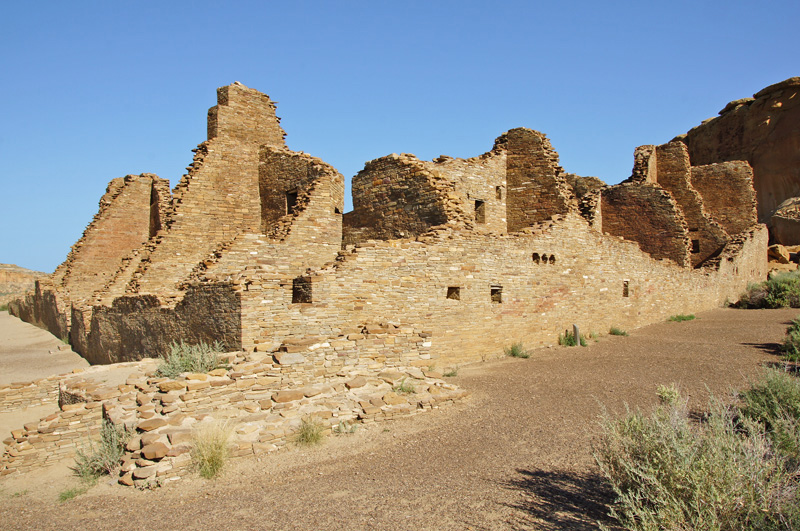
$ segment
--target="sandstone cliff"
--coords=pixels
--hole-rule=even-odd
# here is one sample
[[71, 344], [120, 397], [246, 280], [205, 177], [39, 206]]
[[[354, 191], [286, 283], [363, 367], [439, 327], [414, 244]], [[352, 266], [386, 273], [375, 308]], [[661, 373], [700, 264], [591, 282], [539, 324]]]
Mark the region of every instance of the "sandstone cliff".
[[0, 264], [0, 305], [4, 305], [14, 299], [21, 297], [28, 291], [34, 289], [34, 280], [47, 274], [30, 270], [15, 265], [7, 264]]

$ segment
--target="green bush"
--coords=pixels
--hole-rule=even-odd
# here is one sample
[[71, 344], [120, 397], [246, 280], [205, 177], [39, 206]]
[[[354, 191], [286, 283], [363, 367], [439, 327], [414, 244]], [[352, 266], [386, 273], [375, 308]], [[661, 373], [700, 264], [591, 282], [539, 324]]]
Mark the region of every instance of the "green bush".
[[612, 326], [609, 331], [610, 336], [611, 335], [620, 336], [628, 336], [629, 334], [625, 331], [619, 328]]
[[761, 379], [751, 384], [751, 388], [739, 394], [742, 404], [740, 408], [742, 416], [760, 424], [766, 431], [768, 436], [779, 451], [783, 453], [797, 465], [800, 466], [800, 380], [785, 371], [772, 369], [765, 372]]
[[101, 437], [98, 445], [89, 440], [88, 448], [82, 448], [77, 450], [75, 458], [75, 465], [72, 469], [78, 476], [87, 481], [91, 481], [105, 474], [111, 474], [116, 471], [120, 461], [125, 452], [125, 446], [133, 433], [122, 426], [117, 426], [104, 419], [102, 423], [100, 433]]
[[201, 476], [206, 479], [210, 479], [216, 476], [222, 469], [230, 453], [229, 442], [232, 432], [232, 428], [228, 422], [220, 421], [215, 421], [200, 424], [192, 433], [192, 444], [191, 455], [193, 463]]
[[784, 358], [788, 361], [796, 362], [800, 361], [800, 316], [792, 321], [791, 325], [787, 329], [786, 334], [787, 334], [781, 347], [784, 354]]
[[667, 320], [675, 322], [680, 322], [693, 320], [696, 318], [694, 314], [677, 314], [672, 316]]
[[173, 378], [185, 372], [204, 373], [222, 366], [218, 354], [223, 351], [223, 345], [218, 340], [212, 344], [201, 343], [197, 345], [189, 345], [181, 341], [180, 343], [174, 342], [170, 345], [170, 353], [162, 357], [163, 359], [156, 372], [158, 376]]
[[[574, 332], [570, 331], [565, 331], [564, 333], [559, 335], [558, 344], [562, 346], [576, 346], [576, 340]], [[584, 334], [580, 334], [580, 346], [587, 346], [586, 336]]]
[[778, 274], [766, 281], [758, 284], [750, 284], [745, 292], [741, 295], [737, 306], [741, 308], [783, 308], [787, 307], [796, 308], [800, 307], [800, 270]]
[[0, 304], [0, 311], [8, 311], [8, 304], [7, 304], [3, 303], [5, 304]]
[[610, 513], [624, 529], [646, 531], [667, 530], [725, 530], [798, 529], [800, 525], [800, 472], [796, 465], [773, 445], [769, 431], [751, 417], [713, 401], [705, 421], [700, 423], [691, 421], [686, 403], [672, 386], [658, 389], [663, 403], [649, 417], [638, 411], [630, 412], [623, 419], [613, 420], [606, 415], [602, 422], [603, 435], [595, 447], [595, 458], [603, 474], [609, 481], [617, 497]]
[[510, 357], [528, 359], [530, 355], [521, 342], [517, 342], [508, 347], [505, 347], [504, 350], [505, 355]]

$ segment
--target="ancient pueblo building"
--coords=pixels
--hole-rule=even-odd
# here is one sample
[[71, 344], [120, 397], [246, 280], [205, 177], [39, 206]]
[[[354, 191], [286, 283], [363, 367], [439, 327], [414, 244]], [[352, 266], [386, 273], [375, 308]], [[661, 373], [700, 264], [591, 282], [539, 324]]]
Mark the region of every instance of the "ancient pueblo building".
[[264, 94], [236, 83], [218, 89], [217, 104], [208, 111], [208, 139], [197, 147], [188, 172], [171, 192], [166, 181], [150, 173], [111, 180], [98, 212], [61, 266], [28, 297], [11, 305], [14, 314], [69, 340], [74, 349], [93, 363], [119, 362], [163, 354], [172, 341], [200, 342], [223, 341], [228, 350], [271, 353], [278, 362], [322, 378], [347, 366], [383, 367], [423, 360], [448, 365], [494, 357], [514, 341], [530, 347], [554, 344], [560, 332], [577, 322], [583, 331], [606, 332], [611, 325], [631, 329], [676, 314], [704, 310], [736, 299], [749, 282], [765, 279], [768, 233], [758, 221], [752, 169], [745, 160], [693, 166], [688, 146], [679, 139], [664, 145], [636, 148], [632, 177], [614, 187], [564, 172], [546, 136], [531, 129], [515, 128], [498, 137], [489, 151], [470, 160], [445, 157], [426, 162], [408, 154], [392, 154], [369, 162], [352, 180], [354, 211], [343, 214], [344, 177], [324, 161], [286, 148], [274, 103]]

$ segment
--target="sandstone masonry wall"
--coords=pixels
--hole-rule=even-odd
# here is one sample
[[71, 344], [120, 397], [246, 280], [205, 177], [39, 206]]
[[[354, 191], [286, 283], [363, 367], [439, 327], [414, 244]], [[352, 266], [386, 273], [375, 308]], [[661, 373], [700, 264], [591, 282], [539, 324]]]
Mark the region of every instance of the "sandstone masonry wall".
[[508, 189], [507, 208], [508, 231], [513, 232], [550, 218], [555, 215], [564, 214], [576, 208], [571, 188], [563, 177], [557, 154], [544, 134], [526, 128], [517, 128], [509, 131], [496, 142], [506, 145], [508, 152], [506, 176]]
[[682, 213], [670, 194], [655, 184], [630, 182], [604, 189], [601, 196], [602, 232], [639, 243], [640, 248], [655, 259], [669, 259], [681, 266], [687, 267], [691, 264], [690, 257], [690, 244], [687, 225]]
[[749, 164], [739, 161], [691, 167], [691, 186], [698, 191], [702, 198], [704, 210], [730, 235], [741, 233], [757, 222], [757, 205], [756, 196], [753, 186], [753, 172]]

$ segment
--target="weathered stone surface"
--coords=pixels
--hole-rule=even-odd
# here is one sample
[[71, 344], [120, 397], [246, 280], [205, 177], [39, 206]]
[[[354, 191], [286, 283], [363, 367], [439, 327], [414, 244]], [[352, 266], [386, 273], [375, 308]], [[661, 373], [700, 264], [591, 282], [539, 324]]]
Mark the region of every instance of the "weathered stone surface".
[[128, 471], [119, 478], [118, 483], [127, 486], [133, 486], [134, 483], [133, 478], [133, 473], [134, 472]]
[[301, 390], [285, 390], [277, 392], [272, 395], [272, 400], [277, 403], [284, 403], [299, 400], [304, 398], [304, 392]]
[[137, 426], [137, 429], [147, 432], [167, 425], [168, 423], [165, 419], [158, 417], [156, 418], [152, 418], [139, 423]]
[[362, 387], [367, 384], [367, 380], [364, 376], [359, 376], [345, 383], [345, 384], [348, 389], [352, 389]]
[[275, 362], [284, 365], [292, 365], [302, 363], [305, 361], [305, 356], [299, 352], [278, 352], [273, 355]]
[[149, 465], [151, 466], [139, 467], [132, 471], [132, 477], [136, 479], [145, 479], [150, 478], [155, 476], [158, 471], [158, 465]]
[[162, 382], [158, 384], [158, 388], [163, 392], [178, 391], [186, 389], [186, 382], [170, 380], [168, 381]]
[[145, 446], [141, 449], [142, 455], [147, 459], [151, 460], [155, 460], [160, 459], [167, 455], [170, 448], [165, 444], [161, 442], [156, 442]]
[[788, 264], [790, 261], [790, 255], [787, 249], [783, 245], [779, 244], [774, 244], [768, 248], [768, 254], [770, 261], [774, 261], [783, 264]]

